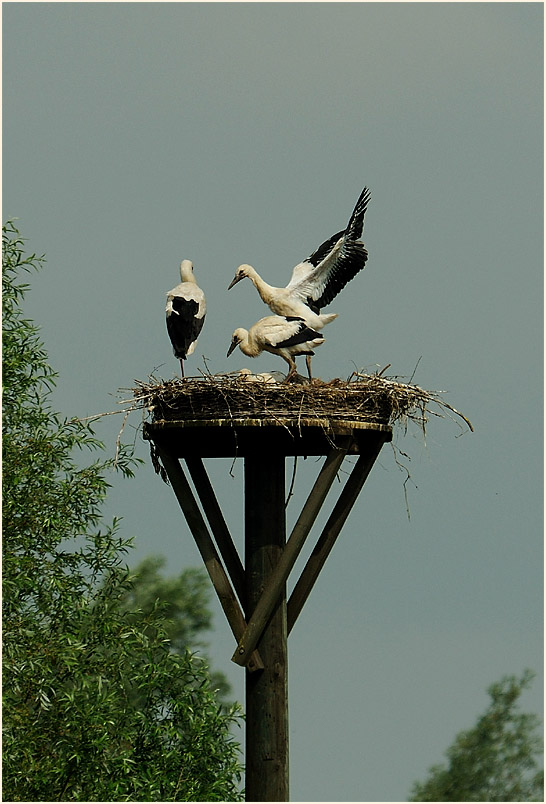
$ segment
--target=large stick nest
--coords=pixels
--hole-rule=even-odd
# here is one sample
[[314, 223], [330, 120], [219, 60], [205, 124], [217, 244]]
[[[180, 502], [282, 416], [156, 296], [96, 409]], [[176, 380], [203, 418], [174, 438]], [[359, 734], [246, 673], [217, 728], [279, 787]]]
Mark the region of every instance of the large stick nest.
[[429, 415], [457, 417], [472, 430], [471, 422], [442, 398], [443, 392], [429, 392], [413, 384], [400, 382], [398, 378], [354, 372], [348, 380], [334, 379], [327, 383], [317, 379], [308, 384], [277, 382], [269, 375], [255, 375], [248, 373], [206, 375], [178, 380], [157, 381], [153, 378], [147, 383], [137, 381], [137, 387], [132, 389], [132, 409], [141, 408], [148, 412], [152, 422], [201, 421], [269, 420], [273, 423], [291, 419], [307, 419], [390, 425], [397, 423], [407, 426], [408, 421], [416, 422], [424, 432]]

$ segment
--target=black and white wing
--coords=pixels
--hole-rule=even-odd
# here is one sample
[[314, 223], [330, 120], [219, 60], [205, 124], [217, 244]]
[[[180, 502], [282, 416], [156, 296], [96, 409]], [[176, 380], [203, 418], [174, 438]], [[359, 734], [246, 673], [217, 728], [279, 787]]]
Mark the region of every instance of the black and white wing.
[[307, 344], [315, 339], [324, 340], [323, 335], [307, 326], [303, 318], [291, 316], [276, 316], [268, 319], [268, 325], [265, 333], [268, 346], [275, 348], [287, 348]]
[[176, 358], [185, 359], [187, 355], [192, 353], [203, 326], [206, 312], [204, 298], [196, 298], [199, 294], [194, 292], [185, 296], [178, 295], [169, 295], [166, 310], [166, 321], [167, 329], [173, 348]]
[[292, 277], [286, 289], [299, 298], [317, 313], [325, 306], [330, 303], [353, 277], [364, 268], [369, 254], [360, 239], [363, 229], [364, 217], [371, 194], [368, 189], [364, 188], [351, 215], [346, 229], [333, 235], [305, 260], [293, 269]]

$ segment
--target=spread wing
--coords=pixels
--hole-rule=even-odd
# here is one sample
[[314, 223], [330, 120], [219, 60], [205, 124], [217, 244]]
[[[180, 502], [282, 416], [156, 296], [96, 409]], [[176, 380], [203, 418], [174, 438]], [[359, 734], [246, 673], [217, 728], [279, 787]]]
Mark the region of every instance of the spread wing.
[[351, 215], [346, 229], [333, 235], [305, 260], [294, 268], [287, 290], [300, 299], [316, 312], [331, 302], [345, 286], [366, 264], [368, 253], [360, 238], [363, 228], [364, 217], [371, 194], [368, 189], [364, 188]]

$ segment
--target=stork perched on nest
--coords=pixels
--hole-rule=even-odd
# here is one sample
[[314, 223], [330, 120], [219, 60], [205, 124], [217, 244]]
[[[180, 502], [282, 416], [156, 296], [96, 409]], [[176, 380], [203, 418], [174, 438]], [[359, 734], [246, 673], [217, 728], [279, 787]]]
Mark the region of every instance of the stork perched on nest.
[[193, 273], [193, 263], [189, 260], [182, 260], [180, 267], [181, 282], [167, 293], [166, 316], [166, 323], [168, 332], [173, 348], [174, 354], [180, 361], [182, 378], [184, 378], [184, 368], [183, 361], [194, 352], [197, 339], [203, 326], [206, 312], [206, 305], [204, 292], [198, 286]]
[[294, 267], [289, 284], [284, 288], [273, 287], [265, 282], [251, 265], [243, 264], [238, 267], [229, 289], [246, 277], [252, 281], [263, 301], [270, 307], [271, 311], [281, 316], [297, 316], [303, 318], [309, 327], [319, 330], [326, 324], [337, 318], [337, 314], [320, 315], [320, 309], [330, 303], [355, 275], [363, 269], [369, 255], [360, 238], [363, 229], [364, 217], [371, 194], [368, 189], [364, 188], [351, 215], [346, 229], [335, 234], [327, 240], [305, 260]]
[[256, 357], [264, 351], [279, 355], [289, 364], [289, 372], [284, 381], [289, 381], [298, 374], [295, 357], [299, 355], [306, 355], [309, 379], [312, 380], [310, 358], [314, 354], [313, 349], [323, 343], [324, 339], [319, 333], [307, 326], [303, 318], [291, 316], [269, 316], [261, 319], [248, 330], [238, 327], [233, 334], [231, 344], [227, 353], [228, 357], [238, 345], [244, 354], [250, 357]]

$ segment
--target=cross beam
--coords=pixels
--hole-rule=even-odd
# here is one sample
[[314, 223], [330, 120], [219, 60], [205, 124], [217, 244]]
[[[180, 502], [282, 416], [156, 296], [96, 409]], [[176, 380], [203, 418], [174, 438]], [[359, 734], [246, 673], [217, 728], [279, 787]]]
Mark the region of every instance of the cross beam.
[[187, 456], [185, 460], [209, 524], [240, 602], [244, 609], [246, 599], [245, 580], [245, 572], [238, 553], [236, 549], [201, 458], [194, 456]]
[[[185, 460], [225, 565], [227, 574], [222, 564], [178, 459], [163, 446], [155, 445], [206, 566], [238, 645], [232, 657], [232, 661], [251, 670], [263, 669], [263, 664], [255, 649], [265, 629], [281, 593], [352, 442], [352, 437], [346, 436], [333, 445], [287, 542], [270, 574], [246, 623], [237, 599], [245, 608], [248, 584], [245, 571], [226, 524], [201, 458], [196, 456], [186, 456]], [[382, 432], [369, 433], [366, 451], [360, 455], [291, 595], [287, 605], [287, 626], [290, 633], [353, 506], [388, 435]], [[262, 505], [268, 493], [266, 488], [258, 503]]]
[[292, 629], [346, 520], [372, 468], [385, 440], [382, 434], [378, 434], [370, 441], [368, 450], [360, 455], [354, 467], [311, 555], [288, 601], [288, 633]]
[[281, 588], [285, 584], [340, 467], [346, 454], [350, 441], [348, 436], [341, 448], [332, 448], [325, 462], [284, 549], [271, 573], [232, 658], [235, 663], [245, 666], [250, 655], [256, 646], [270, 617], [279, 597]]
[[[202, 516], [181, 466], [179, 460], [162, 447], [157, 446], [158, 453], [204, 562], [229, 624], [236, 639], [240, 639], [246, 627], [246, 622], [238, 602]], [[254, 652], [248, 663], [249, 671], [263, 670], [264, 665], [258, 653]]]

